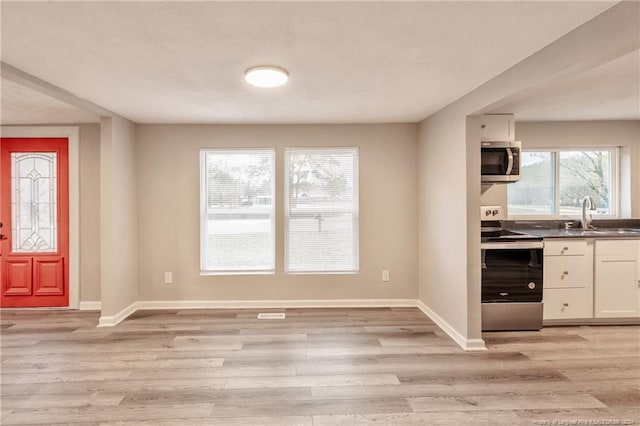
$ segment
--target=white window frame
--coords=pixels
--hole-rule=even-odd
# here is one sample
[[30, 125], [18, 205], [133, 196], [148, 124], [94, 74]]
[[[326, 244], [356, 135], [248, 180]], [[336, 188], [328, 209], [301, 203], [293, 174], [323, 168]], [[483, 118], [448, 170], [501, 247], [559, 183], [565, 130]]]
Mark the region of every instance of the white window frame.
[[[593, 217], [596, 219], [603, 219], [618, 218], [620, 210], [619, 184], [620, 182], [620, 147], [614, 146], [582, 146], [578, 147], [548, 148], [523, 149], [523, 152], [547, 152], [555, 154], [555, 169], [553, 179], [554, 180], [555, 206], [556, 211], [560, 212], [560, 192], [558, 179], [560, 175], [560, 159], [559, 155], [561, 152], [584, 151], [609, 151], [611, 160], [610, 209], [610, 213], [605, 215], [597, 215]], [[508, 212], [508, 220], [547, 220], [578, 219], [580, 215], [563, 215], [559, 214], [545, 215], [524, 215], [512, 214]], [[509, 206], [508, 193], [507, 195], [507, 211]]]
[[[276, 214], [275, 208], [276, 204], [276, 194], [275, 190], [276, 180], [276, 166], [277, 158], [275, 148], [202, 148], [200, 151], [200, 276], [219, 275], [271, 275], [275, 274], [276, 260], [276, 255], [275, 251], [277, 238], [275, 230]], [[271, 188], [272, 198], [271, 227], [272, 243], [270, 248], [272, 260], [273, 268], [269, 269], [251, 270], [216, 270], [206, 269], [207, 237], [208, 226], [207, 199], [207, 180], [206, 159], [207, 153], [214, 152], [218, 154], [223, 154], [227, 153], [231, 154], [241, 152], [247, 153], [256, 152], [267, 152], [272, 152], [273, 158], [271, 173]]]
[[[284, 270], [286, 274], [295, 275], [354, 275], [360, 273], [359, 254], [360, 254], [359, 221], [360, 202], [359, 191], [359, 147], [288, 147], [284, 149], [284, 236]], [[354, 196], [357, 200], [354, 212], [350, 212], [352, 215], [354, 238], [354, 269], [345, 270], [295, 271], [291, 271], [288, 266], [289, 250], [288, 234], [289, 226], [289, 152], [302, 151], [324, 153], [331, 151], [342, 151], [355, 152], [354, 160], [354, 179], [353, 186]]]

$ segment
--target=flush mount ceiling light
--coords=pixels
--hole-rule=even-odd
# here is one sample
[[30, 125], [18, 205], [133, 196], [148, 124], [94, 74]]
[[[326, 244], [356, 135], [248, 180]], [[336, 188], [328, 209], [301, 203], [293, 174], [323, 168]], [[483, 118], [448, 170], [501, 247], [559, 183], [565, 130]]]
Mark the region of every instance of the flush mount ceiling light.
[[289, 76], [287, 71], [282, 68], [271, 66], [257, 66], [249, 68], [245, 72], [245, 80], [250, 84], [257, 87], [266, 88], [271, 88], [281, 86], [287, 82]]

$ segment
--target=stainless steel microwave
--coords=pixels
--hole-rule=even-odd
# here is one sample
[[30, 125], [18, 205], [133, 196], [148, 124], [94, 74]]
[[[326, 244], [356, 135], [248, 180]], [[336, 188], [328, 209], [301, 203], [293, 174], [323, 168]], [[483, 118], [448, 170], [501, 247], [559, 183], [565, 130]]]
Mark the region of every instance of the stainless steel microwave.
[[482, 141], [481, 144], [481, 181], [484, 183], [505, 183], [520, 181], [520, 165], [521, 141], [493, 142], [495, 141], [487, 142]]

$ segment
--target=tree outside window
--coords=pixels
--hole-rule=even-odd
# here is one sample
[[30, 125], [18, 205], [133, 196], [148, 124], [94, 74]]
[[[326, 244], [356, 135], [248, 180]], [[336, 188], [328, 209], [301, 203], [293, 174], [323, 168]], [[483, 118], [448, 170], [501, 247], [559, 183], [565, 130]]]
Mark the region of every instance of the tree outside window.
[[581, 211], [581, 203], [585, 196], [591, 196], [596, 204], [598, 214], [610, 214], [610, 200], [611, 170], [610, 151], [562, 151], [560, 155], [560, 215], [575, 215]]

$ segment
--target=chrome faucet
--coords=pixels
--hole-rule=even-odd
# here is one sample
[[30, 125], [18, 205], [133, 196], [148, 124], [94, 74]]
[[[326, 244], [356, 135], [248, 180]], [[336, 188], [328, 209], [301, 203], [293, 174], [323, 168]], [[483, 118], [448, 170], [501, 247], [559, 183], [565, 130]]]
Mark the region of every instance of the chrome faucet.
[[594, 201], [589, 195], [583, 199], [582, 204], [581, 229], [593, 229], [595, 228], [591, 225], [592, 219], [591, 213], [587, 216], [586, 208], [587, 210], [587, 202], [589, 205], [589, 210], [596, 210], [596, 206]]

